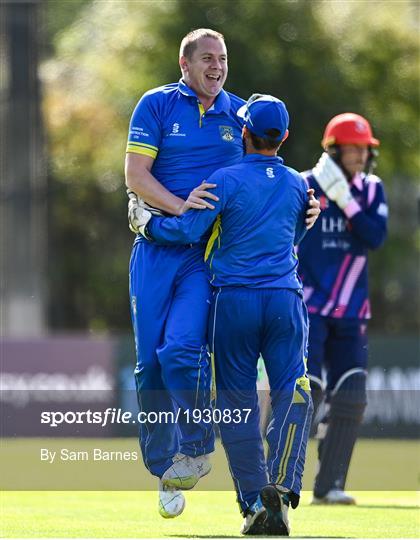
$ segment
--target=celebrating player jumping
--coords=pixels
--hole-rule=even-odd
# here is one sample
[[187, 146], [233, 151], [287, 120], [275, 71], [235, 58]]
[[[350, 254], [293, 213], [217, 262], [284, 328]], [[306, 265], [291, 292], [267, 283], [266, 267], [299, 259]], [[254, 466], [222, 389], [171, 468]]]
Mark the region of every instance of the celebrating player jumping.
[[[209, 278], [215, 289], [213, 297], [209, 328], [209, 342], [214, 356], [218, 409], [237, 411], [252, 409], [247, 419], [235, 424], [230, 418], [220, 424], [221, 437], [227, 456], [239, 503], [245, 518], [242, 534], [289, 535], [288, 512], [289, 503], [294, 509], [298, 504], [312, 409], [309, 380], [306, 376], [307, 316], [302, 296], [302, 285], [297, 273], [298, 261], [293, 248], [306, 232], [305, 219], [308, 197], [303, 179], [296, 171], [284, 165], [282, 159], [275, 154], [288, 134], [289, 115], [283, 102], [271, 96], [255, 95], [237, 112], [244, 120], [243, 136], [247, 153], [241, 163], [217, 171], [207, 180], [218, 200], [214, 202], [214, 209], [192, 210], [178, 218], [151, 219], [153, 215], [146, 209], [139, 211], [137, 224], [146, 238], [163, 243], [185, 244], [198, 241], [212, 223], [213, 231], [205, 254]], [[258, 358], [262, 354], [270, 382], [273, 416], [267, 432], [269, 454], [266, 462], [261, 434], [256, 384]]]
[[[245, 101], [223, 90], [228, 70], [226, 46], [222, 35], [212, 30], [200, 29], [190, 33], [182, 40], [179, 57], [182, 79], [178, 82], [148, 91], [139, 101], [131, 118], [126, 157], [126, 186], [133, 191], [130, 208], [135, 213], [137, 195], [153, 206], [169, 214], [180, 215], [188, 208], [206, 206], [210, 203], [198, 204], [196, 199], [185, 202], [190, 191], [219, 168], [238, 163], [244, 155], [241, 136], [242, 122], [236, 112]], [[137, 360], [135, 375], [139, 406], [142, 411], [159, 410], [170, 411], [179, 406], [183, 411], [208, 408], [210, 404], [210, 364], [207, 348], [206, 330], [209, 312], [211, 288], [205, 273], [204, 254], [207, 237], [197, 238], [195, 244], [184, 246], [159, 246], [138, 235], [134, 243], [130, 265], [130, 291], [132, 322], [135, 335]], [[162, 517], [175, 517], [183, 511], [185, 499], [177, 487], [190, 488], [210, 469], [208, 454], [214, 450], [214, 434], [211, 426], [205, 422], [193, 423], [182, 421], [179, 425], [146, 423], [140, 427], [140, 444], [145, 465], [151, 473], [159, 478], [159, 506]], [[318, 202], [311, 198], [307, 226], [311, 226], [316, 216]]]

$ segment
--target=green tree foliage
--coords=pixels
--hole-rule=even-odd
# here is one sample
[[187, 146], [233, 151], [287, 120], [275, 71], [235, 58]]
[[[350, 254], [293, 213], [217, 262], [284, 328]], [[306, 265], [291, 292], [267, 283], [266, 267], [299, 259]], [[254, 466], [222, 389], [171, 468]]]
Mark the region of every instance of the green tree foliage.
[[126, 227], [126, 201], [123, 186], [123, 163], [128, 121], [135, 104], [145, 90], [179, 79], [178, 50], [181, 37], [195, 27], [210, 27], [223, 32], [228, 46], [230, 70], [226, 89], [245, 97], [254, 92], [271, 93], [286, 100], [291, 116], [290, 136], [282, 152], [288, 164], [302, 170], [312, 167], [321, 152], [320, 142], [325, 124], [335, 114], [350, 110], [365, 115], [372, 123], [375, 134], [382, 142], [377, 172], [384, 179], [391, 205], [391, 232], [387, 246], [372, 256], [371, 286], [376, 309], [375, 326], [393, 332], [414, 330], [412, 291], [417, 279], [415, 220], [416, 177], [419, 168], [418, 141], [419, 104], [418, 89], [419, 47], [417, 29], [419, 7], [416, 2], [371, 2], [250, 0], [186, 0], [156, 1], [110, 0], [86, 3], [79, 15], [55, 40], [55, 57], [43, 65], [42, 74], [45, 87], [45, 109], [49, 127], [51, 164], [53, 253], [51, 260], [52, 296], [51, 324], [56, 327], [126, 329], [128, 325], [126, 270], [132, 238]]
[[80, 16], [80, 11], [89, 4], [92, 0], [43, 0], [43, 13], [42, 24], [43, 46], [42, 54], [47, 57], [53, 55], [55, 51], [55, 44], [61, 33]]

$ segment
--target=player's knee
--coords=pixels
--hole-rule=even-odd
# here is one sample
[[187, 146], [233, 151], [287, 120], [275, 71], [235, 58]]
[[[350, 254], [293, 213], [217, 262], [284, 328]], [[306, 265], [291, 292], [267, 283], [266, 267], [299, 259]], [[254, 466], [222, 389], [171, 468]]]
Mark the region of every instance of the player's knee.
[[351, 419], [361, 421], [367, 404], [366, 381], [366, 371], [360, 368], [355, 368], [343, 374], [332, 391], [330, 402], [330, 416]]
[[174, 370], [177, 370], [181, 368], [182, 364], [180, 360], [184, 351], [185, 355], [185, 347], [178, 342], [172, 341], [165, 342], [164, 346], [157, 350], [157, 354], [159, 362], [162, 372], [166, 376]]
[[158, 370], [157, 362], [156, 360], [152, 362], [145, 362], [137, 366], [134, 376], [137, 391], [141, 391], [153, 389], [158, 389], [162, 388], [162, 381], [159, 368]]
[[[170, 387], [177, 381], [189, 379], [202, 371], [206, 371], [209, 366], [209, 356], [205, 346], [190, 344], [183, 344], [172, 341], [168, 341], [158, 352], [158, 358], [162, 373], [162, 377], [166, 384]], [[184, 388], [190, 388], [189, 384]]]

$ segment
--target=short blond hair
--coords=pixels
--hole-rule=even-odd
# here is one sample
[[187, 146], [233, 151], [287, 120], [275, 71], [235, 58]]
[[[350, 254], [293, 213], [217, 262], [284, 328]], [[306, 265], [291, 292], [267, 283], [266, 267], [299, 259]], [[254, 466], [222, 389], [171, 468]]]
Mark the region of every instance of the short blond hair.
[[202, 38], [208, 37], [220, 40], [225, 42], [224, 36], [220, 33], [211, 29], [204, 28], [200, 28], [194, 30], [190, 32], [182, 39], [179, 53], [179, 57], [183, 56], [189, 59], [191, 59], [194, 52], [197, 47], [197, 42]]

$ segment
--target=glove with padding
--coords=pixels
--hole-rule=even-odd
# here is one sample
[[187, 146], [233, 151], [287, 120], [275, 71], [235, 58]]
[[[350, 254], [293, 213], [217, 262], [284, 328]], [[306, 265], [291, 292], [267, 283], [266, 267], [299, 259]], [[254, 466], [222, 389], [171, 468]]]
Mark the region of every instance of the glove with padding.
[[312, 172], [319, 185], [330, 200], [334, 201], [343, 210], [351, 201], [353, 199], [348, 182], [344, 174], [340, 168], [328, 154], [324, 152]]
[[127, 190], [127, 194], [129, 198], [128, 207], [128, 221], [130, 230], [136, 234], [140, 234], [146, 238], [150, 239], [145, 230], [147, 224], [153, 215], [163, 216], [164, 215], [160, 210], [150, 206], [138, 197], [136, 193], [130, 190]]

